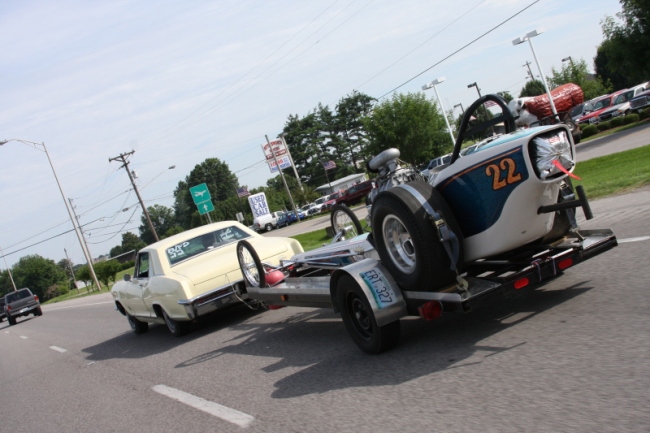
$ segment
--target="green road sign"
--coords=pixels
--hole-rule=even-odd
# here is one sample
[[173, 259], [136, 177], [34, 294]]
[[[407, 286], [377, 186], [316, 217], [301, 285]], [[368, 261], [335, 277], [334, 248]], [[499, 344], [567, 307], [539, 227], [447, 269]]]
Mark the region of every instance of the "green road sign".
[[193, 199], [194, 203], [198, 205], [202, 203], [210, 200], [211, 198], [207, 185], [204, 183], [194, 186], [189, 189]]
[[201, 215], [205, 214], [214, 210], [214, 208], [213, 204], [210, 200], [205, 201], [197, 204], [197, 207]]

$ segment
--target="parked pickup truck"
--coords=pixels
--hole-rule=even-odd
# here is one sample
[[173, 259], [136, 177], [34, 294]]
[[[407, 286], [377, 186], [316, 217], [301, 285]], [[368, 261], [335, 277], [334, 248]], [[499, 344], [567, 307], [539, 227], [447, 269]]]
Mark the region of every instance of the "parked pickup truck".
[[16, 291], [6, 294], [4, 298], [5, 304], [4, 309], [8, 322], [12, 326], [16, 324], [16, 317], [25, 316], [32, 314], [35, 316], [42, 316], [42, 311], [38, 296], [34, 295], [28, 288], [23, 288]]
[[4, 296], [1, 296], [0, 299], [0, 322], [2, 322], [6, 316], [4, 308], [5, 306]]

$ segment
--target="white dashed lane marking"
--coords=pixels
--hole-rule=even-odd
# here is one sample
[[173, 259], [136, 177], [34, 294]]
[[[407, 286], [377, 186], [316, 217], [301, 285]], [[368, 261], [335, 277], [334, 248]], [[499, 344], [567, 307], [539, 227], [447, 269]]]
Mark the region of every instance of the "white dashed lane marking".
[[26, 336], [20, 336], [21, 339], [28, 339], [28, 337]]
[[618, 239], [618, 243], [622, 243], [635, 242], [650, 240], [650, 236], [643, 236], [641, 237], [628, 238], [622, 239]]
[[63, 353], [67, 352], [67, 350], [56, 346], [50, 346], [50, 349], [54, 350], [58, 352]]
[[157, 392], [194, 408], [205, 412], [211, 415], [244, 428], [249, 426], [255, 419], [254, 417], [244, 413], [193, 395], [164, 385], [155, 385], [152, 389]]

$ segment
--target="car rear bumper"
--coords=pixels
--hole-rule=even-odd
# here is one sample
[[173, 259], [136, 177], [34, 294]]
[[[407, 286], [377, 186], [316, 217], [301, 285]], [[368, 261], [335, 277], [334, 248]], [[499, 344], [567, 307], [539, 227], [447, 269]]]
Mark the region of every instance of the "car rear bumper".
[[243, 284], [243, 280], [218, 288], [191, 299], [185, 300], [179, 300], [178, 304], [184, 307], [186, 313], [191, 320], [197, 319], [199, 317], [229, 306], [234, 304], [247, 297], [246, 294], [237, 295], [235, 286]]

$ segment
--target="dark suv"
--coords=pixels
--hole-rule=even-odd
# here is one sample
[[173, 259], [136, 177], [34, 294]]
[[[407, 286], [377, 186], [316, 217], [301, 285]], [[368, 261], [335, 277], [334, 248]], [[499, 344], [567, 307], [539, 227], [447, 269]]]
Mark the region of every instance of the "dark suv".
[[352, 186], [346, 191], [336, 200], [336, 204], [343, 204], [347, 206], [359, 202], [363, 199], [369, 194], [373, 187], [374, 183], [370, 180], [368, 180]]
[[41, 316], [42, 312], [38, 296], [34, 295], [28, 288], [23, 288], [16, 291], [6, 294], [4, 298], [5, 305], [4, 310], [8, 321], [11, 326], [16, 325], [16, 317], [25, 316], [32, 314], [35, 316]]

